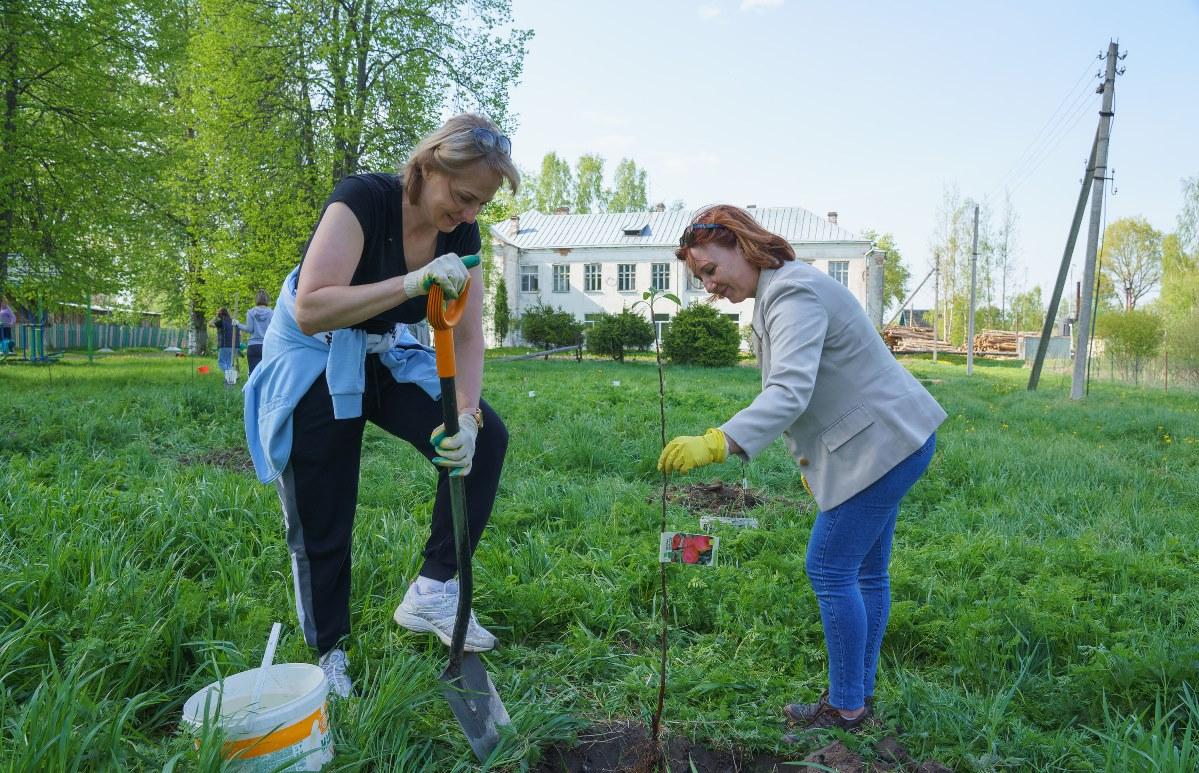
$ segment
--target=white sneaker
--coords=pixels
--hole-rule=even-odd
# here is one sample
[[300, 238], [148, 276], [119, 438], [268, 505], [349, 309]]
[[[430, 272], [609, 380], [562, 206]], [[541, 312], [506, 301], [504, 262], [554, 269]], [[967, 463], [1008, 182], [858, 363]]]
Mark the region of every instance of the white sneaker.
[[[445, 582], [445, 589], [439, 592], [421, 593], [415, 582], [410, 585], [401, 604], [395, 609], [394, 618], [397, 624], [412, 631], [434, 633], [448, 648], [451, 644], [458, 603], [458, 585], [456, 579]], [[472, 609], [465, 637], [464, 650], [470, 652], [481, 652], [493, 649], [498, 639], [479, 624]]]
[[342, 698], [349, 697], [352, 693], [352, 682], [348, 675], [348, 659], [343, 649], [333, 649], [320, 657], [318, 662], [333, 693]]

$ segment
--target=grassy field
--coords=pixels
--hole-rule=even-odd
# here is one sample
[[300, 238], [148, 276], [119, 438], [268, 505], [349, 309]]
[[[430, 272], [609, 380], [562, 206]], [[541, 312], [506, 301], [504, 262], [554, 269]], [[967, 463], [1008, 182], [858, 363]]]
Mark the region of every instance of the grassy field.
[[[895, 604], [884, 648], [878, 696], [888, 727], [917, 758], [934, 757], [958, 770], [1194, 770], [1199, 768], [1199, 413], [1197, 394], [1095, 386], [1085, 403], [1070, 402], [1064, 377], [1051, 375], [1030, 395], [1021, 368], [981, 362], [969, 379], [960, 363], [906, 362], [949, 412], [932, 465], [901, 511], [892, 566]], [[215, 677], [257, 665], [272, 620], [286, 623], [276, 661], [310, 659], [294, 624], [289, 563], [275, 490], [256, 482], [243, 449], [240, 392], [221, 388], [219, 375], [196, 376], [194, 360], [125, 355], [46, 367], [0, 366], [0, 770], [217, 770], [219, 763], [197, 757], [177, 725], [183, 700]], [[497, 509], [476, 558], [477, 612], [503, 644], [487, 663], [519, 731], [502, 746], [499, 769], [521, 769], [545, 747], [589, 723], [615, 717], [648, 719], [656, 696], [658, 451], [657, 373], [651, 364], [553, 361], [488, 364], [486, 395], [510, 426], [512, 442]], [[748, 513], [762, 521], [757, 532], [723, 532], [719, 568], [671, 567], [671, 667], [666, 727], [717, 748], [780, 749], [782, 702], [815, 697], [824, 685], [824, 654], [817, 606], [804, 574], [804, 550], [814, 513], [780, 441], [753, 464], [727, 463], [677, 481], [747, 481], [768, 500]], [[414, 450], [372, 428], [367, 433], [354, 553], [352, 670], [360, 696], [333, 707], [337, 770], [473, 770], [469, 748], [437, 690], [446, 650], [432, 639], [397, 629], [390, 615], [419, 564], [435, 487], [432, 472]], [[758, 372], [740, 367], [722, 370], [667, 369], [669, 434], [694, 433], [723, 420], [755, 394]], [[672, 506], [671, 527], [695, 529], [696, 516]]]

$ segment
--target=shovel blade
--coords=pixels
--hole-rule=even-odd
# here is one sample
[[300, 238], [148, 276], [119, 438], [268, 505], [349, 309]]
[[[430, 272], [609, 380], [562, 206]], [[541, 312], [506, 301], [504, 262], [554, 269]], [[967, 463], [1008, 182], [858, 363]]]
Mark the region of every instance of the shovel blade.
[[464, 653], [457, 669], [450, 665], [441, 675], [442, 691], [478, 759], [483, 763], [499, 744], [499, 727], [510, 725], [511, 720], [480, 658], [474, 653]]

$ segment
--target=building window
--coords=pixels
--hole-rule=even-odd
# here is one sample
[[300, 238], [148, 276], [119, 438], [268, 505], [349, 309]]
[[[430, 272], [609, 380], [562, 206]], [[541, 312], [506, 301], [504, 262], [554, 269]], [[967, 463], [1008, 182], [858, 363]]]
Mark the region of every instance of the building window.
[[570, 291], [570, 268], [569, 264], [558, 264], [552, 266], [553, 288], [553, 292], [558, 293], [565, 293]]
[[534, 265], [525, 265], [520, 267], [520, 288], [522, 292], [539, 292], [539, 275], [538, 266]]
[[670, 277], [670, 263], [653, 263], [651, 269], [651, 289], [667, 291], [671, 290]]
[[849, 261], [829, 261], [828, 266], [828, 272], [831, 277], [846, 286], [848, 286], [849, 268]]
[[599, 292], [601, 289], [601, 264], [597, 263], [590, 263], [584, 265], [584, 288], [586, 292]]
[[669, 315], [664, 313], [654, 313], [654, 320], [655, 332], [659, 340], [662, 340], [669, 325]]
[[585, 328], [589, 329], [593, 327], [606, 314], [602, 313], [588, 313], [584, 314], [584, 321], [583, 321]]
[[698, 292], [704, 289], [702, 280], [688, 270], [687, 274], [688, 278], [688, 283], [690, 290]]
[[617, 269], [618, 291], [623, 292], [635, 291], [635, 264], [618, 264]]
[[739, 324], [739, 313], [728, 313], [724, 315], [735, 324]]

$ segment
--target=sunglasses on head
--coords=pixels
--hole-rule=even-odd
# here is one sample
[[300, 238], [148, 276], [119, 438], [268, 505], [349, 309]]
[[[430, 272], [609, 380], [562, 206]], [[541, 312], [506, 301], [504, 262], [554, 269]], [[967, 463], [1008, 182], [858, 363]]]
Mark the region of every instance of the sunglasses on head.
[[511, 142], [509, 138], [497, 132], [485, 127], [473, 127], [470, 131], [477, 148], [485, 153], [489, 153], [496, 150], [505, 155], [511, 155]]
[[688, 248], [693, 244], [696, 234], [701, 231], [708, 231], [727, 228], [726, 226], [716, 223], [694, 223], [687, 226], [684, 231], [679, 240], [680, 247]]

